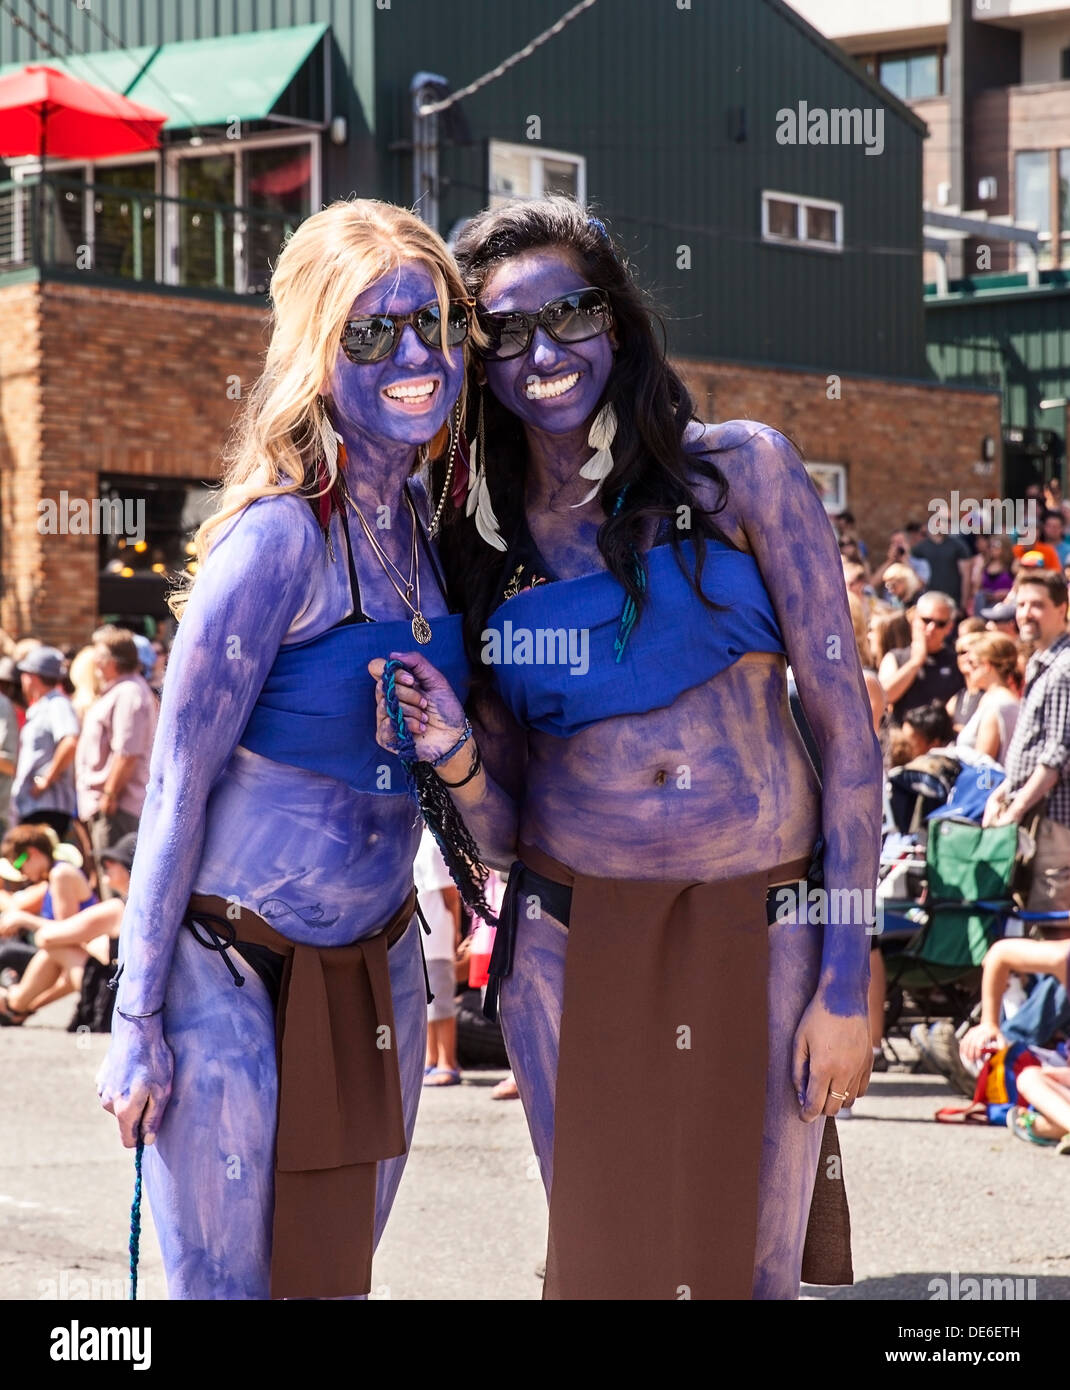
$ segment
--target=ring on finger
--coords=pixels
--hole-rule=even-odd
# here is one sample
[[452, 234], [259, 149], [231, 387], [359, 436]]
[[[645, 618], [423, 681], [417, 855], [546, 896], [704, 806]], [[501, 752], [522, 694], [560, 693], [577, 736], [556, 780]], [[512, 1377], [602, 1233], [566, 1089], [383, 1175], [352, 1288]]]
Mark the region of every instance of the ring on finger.
[[846, 1102], [849, 1098], [849, 1092], [841, 1093], [830, 1089], [829, 1094], [830, 1098], [836, 1099], [841, 1102]]

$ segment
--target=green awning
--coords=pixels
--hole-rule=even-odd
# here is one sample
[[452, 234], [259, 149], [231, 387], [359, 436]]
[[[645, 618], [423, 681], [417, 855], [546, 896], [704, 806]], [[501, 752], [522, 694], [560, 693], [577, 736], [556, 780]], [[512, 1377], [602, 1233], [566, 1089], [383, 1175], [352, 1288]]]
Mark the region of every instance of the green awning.
[[11, 63], [0, 66], [0, 77], [21, 69], [31, 63], [52, 67], [100, 88], [111, 90], [123, 95], [158, 49], [154, 44], [135, 48], [94, 52], [60, 58], [49, 56], [17, 63]]
[[124, 95], [171, 116], [163, 130], [178, 130], [198, 126], [223, 126], [235, 119], [245, 122], [266, 119], [328, 28], [326, 22], [212, 38], [162, 44], [148, 67]]

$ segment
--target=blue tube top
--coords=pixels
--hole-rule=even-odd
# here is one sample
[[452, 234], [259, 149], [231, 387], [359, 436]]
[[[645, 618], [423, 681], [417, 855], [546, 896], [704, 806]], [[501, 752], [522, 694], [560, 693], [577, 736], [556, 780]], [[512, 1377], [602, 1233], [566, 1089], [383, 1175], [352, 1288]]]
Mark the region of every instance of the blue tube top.
[[[42, 918], [49, 920], [54, 920], [54, 907], [51, 896], [50, 887], [46, 892], [38, 915]], [[100, 901], [95, 893], [91, 892], [86, 899], [78, 904], [78, 912], [82, 911]]]
[[[492, 613], [482, 635], [482, 658], [493, 670], [495, 682], [505, 704], [521, 724], [564, 739], [608, 718], [644, 713], [671, 705], [682, 692], [704, 683], [749, 652], [785, 653], [785, 646], [770, 599], [754, 557], [717, 541], [707, 541], [701, 590], [724, 609], [711, 612], [701, 602], [668, 543], [647, 551], [647, 595], [645, 608], [618, 664], [614, 649], [623, 600], [623, 589], [606, 570], [574, 579], [539, 583], [508, 598]], [[694, 542], [681, 545], [681, 556], [690, 571], [694, 565]]]
[[[375, 684], [367, 671], [368, 662], [396, 651], [413, 650], [416, 645], [409, 620], [380, 622], [366, 618], [361, 610], [345, 508], [341, 512], [346, 541], [353, 609], [349, 617], [314, 638], [280, 647], [239, 741], [240, 745], [274, 761], [329, 776], [360, 792], [385, 795], [407, 795], [407, 781], [401, 760], [377, 745]], [[470, 679], [460, 614], [431, 617], [432, 640], [420, 649], [450, 683], [461, 702], [466, 698]], [[425, 533], [429, 553], [435, 557]]]

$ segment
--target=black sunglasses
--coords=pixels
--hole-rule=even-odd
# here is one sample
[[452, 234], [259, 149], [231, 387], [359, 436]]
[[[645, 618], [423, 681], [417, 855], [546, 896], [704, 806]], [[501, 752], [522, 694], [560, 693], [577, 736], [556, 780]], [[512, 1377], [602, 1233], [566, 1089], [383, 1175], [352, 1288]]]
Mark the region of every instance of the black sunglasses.
[[380, 314], [351, 319], [345, 324], [341, 339], [341, 347], [348, 360], [356, 364], [369, 364], [381, 361], [392, 355], [400, 341], [405, 327], [410, 324], [424, 344], [433, 349], [458, 346], [467, 339], [470, 327], [470, 313], [475, 301], [466, 298], [450, 300], [444, 334], [440, 307], [437, 299], [405, 315]]
[[589, 340], [606, 333], [612, 325], [612, 313], [608, 294], [600, 289], [587, 287], [548, 301], [536, 314], [513, 310], [496, 313], [477, 310], [478, 321], [487, 338], [487, 345], [478, 349], [485, 358], [507, 360], [523, 354], [529, 347], [536, 327], [541, 326], [559, 343], [566, 344]]

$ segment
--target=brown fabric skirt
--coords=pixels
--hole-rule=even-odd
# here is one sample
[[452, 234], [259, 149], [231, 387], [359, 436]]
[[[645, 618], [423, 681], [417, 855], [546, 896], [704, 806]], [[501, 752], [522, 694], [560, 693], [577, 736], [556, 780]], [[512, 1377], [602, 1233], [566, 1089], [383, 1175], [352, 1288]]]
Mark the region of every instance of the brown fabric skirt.
[[[533, 847], [521, 846], [521, 861], [537, 873], [572, 888], [557, 1080], [545, 1299], [751, 1299], [754, 1282], [768, 1057], [768, 926], [766, 904], [769, 885], [805, 877], [807, 860], [719, 882], [691, 883], [596, 879], [577, 874]], [[843, 1181], [826, 1181], [830, 1158], [839, 1154], [834, 1121], [827, 1120], [809, 1215], [802, 1278], [815, 1283], [852, 1283], [849, 1218]]]
[[278, 1092], [270, 1298], [328, 1299], [370, 1292], [378, 1161], [404, 1154], [406, 1141], [387, 949], [405, 933], [415, 911], [415, 891], [379, 932], [347, 946], [323, 947], [294, 943], [245, 906], [233, 917], [226, 898], [192, 895], [185, 919], [232, 944], [239, 937], [285, 956], [276, 1020]]

